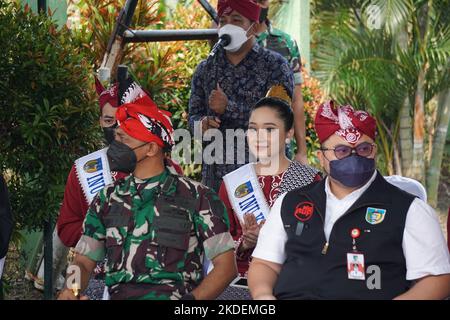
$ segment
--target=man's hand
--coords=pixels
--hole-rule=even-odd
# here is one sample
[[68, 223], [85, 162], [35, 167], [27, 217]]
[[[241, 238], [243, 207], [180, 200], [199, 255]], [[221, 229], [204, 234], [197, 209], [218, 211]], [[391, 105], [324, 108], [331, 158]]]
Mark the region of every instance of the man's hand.
[[217, 83], [217, 88], [211, 92], [210, 96], [209, 97], [209, 107], [215, 112], [220, 115], [225, 113], [226, 108], [228, 104], [228, 99], [226, 95], [219, 85], [219, 83]]
[[194, 296], [196, 300], [215, 300], [225, 289], [238, 274], [236, 263], [234, 250], [230, 250], [219, 255], [212, 259], [212, 263], [214, 267], [210, 273], [208, 273], [201, 283], [191, 292]]
[[395, 298], [394, 300], [444, 300], [450, 296], [450, 274], [442, 274], [444, 275], [431, 276], [427, 276], [417, 280], [415, 284], [406, 292]]
[[263, 221], [259, 224], [257, 223], [256, 218], [253, 214], [246, 214], [244, 217], [244, 223], [242, 227], [243, 235], [242, 249], [245, 250], [251, 249], [255, 247], [256, 247], [257, 242], [259, 234], [260, 231], [265, 222], [265, 220]]
[[202, 132], [203, 133], [209, 129], [214, 128], [216, 129], [220, 127], [221, 120], [219, 118], [215, 117], [210, 117], [206, 116], [201, 120], [201, 124]]
[[65, 288], [59, 294], [57, 300], [88, 300], [90, 299], [86, 296], [81, 295], [80, 297], [75, 296], [72, 290]]
[[74, 255], [73, 262], [69, 266], [66, 273], [66, 282], [64, 288], [58, 296], [58, 300], [89, 300], [87, 296], [80, 295], [81, 292], [84, 292], [88, 286], [89, 279], [92, 272], [96, 266], [96, 262], [88, 257], [81, 254], [75, 253], [75, 257]]

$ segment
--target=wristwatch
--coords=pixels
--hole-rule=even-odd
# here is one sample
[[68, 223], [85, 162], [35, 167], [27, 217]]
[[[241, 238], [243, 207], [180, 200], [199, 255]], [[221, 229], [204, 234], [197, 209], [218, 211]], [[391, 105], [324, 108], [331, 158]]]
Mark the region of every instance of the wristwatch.
[[69, 250], [69, 252], [67, 256], [67, 262], [70, 266], [72, 264], [76, 255], [76, 253], [75, 248], [71, 247]]

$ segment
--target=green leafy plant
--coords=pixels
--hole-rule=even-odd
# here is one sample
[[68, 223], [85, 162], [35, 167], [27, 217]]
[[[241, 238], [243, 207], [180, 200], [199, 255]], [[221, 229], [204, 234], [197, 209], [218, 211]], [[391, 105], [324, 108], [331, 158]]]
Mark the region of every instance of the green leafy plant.
[[60, 205], [68, 172], [75, 159], [95, 149], [99, 140], [99, 132], [96, 128], [98, 113], [92, 94], [93, 83], [88, 60], [79, 42], [74, 39], [67, 28], [58, 29], [50, 17], [33, 14], [28, 7], [22, 8], [19, 4], [0, 2], [0, 43], [2, 43], [0, 71], [0, 168], [7, 180], [13, 210], [19, 228], [36, 229], [42, 227], [44, 221], [55, 218]]
[[318, 167], [319, 163], [318, 159], [316, 155], [316, 151], [320, 148], [320, 144], [317, 135], [315, 131], [314, 122], [317, 110], [322, 102], [324, 102], [324, 94], [320, 86], [320, 82], [315, 78], [311, 76], [307, 71], [306, 68], [302, 68], [302, 73], [304, 81], [302, 85], [302, 93], [304, 102], [305, 116], [306, 140], [307, 148], [307, 152], [308, 162], [313, 165]]
[[[70, 27], [75, 35], [90, 54], [91, 62], [95, 70], [99, 67], [103, 59], [110, 37], [115, 26], [116, 20], [126, 1], [124, 0], [115, 1], [107, 0], [82, 0], [76, 1], [70, 0], [70, 7], [72, 9], [69, 15], [69, 20], [72, 21]], [[157, 29], [162, 27], [163, 23], [164, 10], [161, 10], [160, 1], [154, 0], [140, 0], [136, 7], [131, 24], [133, 29], [140, 29], [153, 28]], [[126, 57], [133, 53], [136, 47], [142, 46], [142, 44], [130, 44], [124, 47], [124, 56]]]

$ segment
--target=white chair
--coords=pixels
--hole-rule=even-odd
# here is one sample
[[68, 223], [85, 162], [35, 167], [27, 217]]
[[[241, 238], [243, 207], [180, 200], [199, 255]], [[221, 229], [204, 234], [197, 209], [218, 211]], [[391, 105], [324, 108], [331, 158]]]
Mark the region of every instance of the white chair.
[[[52, 250], [53, 266], [52, 264], [54, 286], [55, 286], [57, 290], [61, 290], [64, 287], [65, 281], [64, 277], [62, 275], [63, 270], [67, 269], [67, 256], [70, 249], [64, 245], [60, 239], [57, 233], [57, 228], [55, 227], [53, 232], [52, 239]], [[39, 290], [44, 290], [44, 259], [42, 258], [37, 274], [34, 284], [35, 288]]]
[[105, 286], [103, 295], [102, 300], [110, 300], [110, 296], [109, 293], [108, 288], [109, 287]]
[[397, 175], [394, 175], [390, 176], [385, 176], [384, 178], [391, 184], [417, 197], [425, 202], [427, 202], [427, 195], [426, 190], [422, 184], [416, 180], [410, 178], [404, 177]]
[[6, 257], [5, 257], [1, 259], [0, 260], [0, 281], [1, 281], [3, 270]]

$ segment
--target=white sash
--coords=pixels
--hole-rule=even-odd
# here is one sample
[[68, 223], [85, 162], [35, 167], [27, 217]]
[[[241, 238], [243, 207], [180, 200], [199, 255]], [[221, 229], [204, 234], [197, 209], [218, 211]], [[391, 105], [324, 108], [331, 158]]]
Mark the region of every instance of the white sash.
[[232, 205], [234, 211], [242, 224], [244, 221], [244, 215], [250, 213], [255, 216], [258, 223], [267, 218], [270, 211], [270, 209], [262, 190], [259, 184], [255, 169], [254, 164], [250, 163], [224, 176], [223, 180], [225, 184], [229, 200]]
[[113, 181], [107, 156], [107, 147], [75, 160], [75, 163], [77, 176], [82, 187], [83, 192], [87, 202], [89, 205], [91, 203], [97, 193], [107, 185], [111, 184]]

